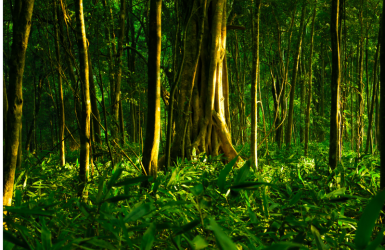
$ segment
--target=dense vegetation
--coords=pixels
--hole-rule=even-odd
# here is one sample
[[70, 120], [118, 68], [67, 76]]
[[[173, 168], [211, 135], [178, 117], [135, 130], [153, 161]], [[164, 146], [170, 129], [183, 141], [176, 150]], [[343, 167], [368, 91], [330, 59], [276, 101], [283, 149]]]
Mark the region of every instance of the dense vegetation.
[[384, 249], [385, 188], [385, 58], [384, 5], [383, 0], [249, 0], [11, 0], [3, 2], [3, 149], [3, 249], [327, 249]]

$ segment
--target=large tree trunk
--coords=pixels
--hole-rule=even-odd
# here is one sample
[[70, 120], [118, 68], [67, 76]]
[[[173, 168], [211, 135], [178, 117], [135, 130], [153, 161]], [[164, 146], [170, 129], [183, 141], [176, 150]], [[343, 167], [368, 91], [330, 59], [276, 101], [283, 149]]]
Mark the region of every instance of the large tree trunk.
[[309, 67], [309, 85], [308, 96], [306, 113], [305, 128], [305, 140], [304, 155], [307, 156], [308, 148], [309, 136], [310, 118], [310, 114], [312, 95], [312, 60], [313, 56], [314, 40], [314, 28], [316, 13], [316, 5], [314, 8], [312, 24], [311, 37], [311, 46], [310, 50]]
[[79, 175], [81, 183], [79, 187], [78, 193], [79, 197], [83, 195], [83, 190], [88, 179], [89, 166], [90, 150], [90, 119], [91, 109], [89, 85], [89, 78], [88, 51], [86, 34], [84, 17], [83, 8], [83, 0], [76, 0], [75, 3], [76, 18], [77, 24], [77, 33], [79, 53], [80, 70], [80, 74], [82, 90], [82, 105], [81, 124], [80, 139], [81, 143], [80, 156], [80, 164]]
[[22, 88], [22, 84], [25, 62], [25, 57], [32, 21], [32, 15], [34, 3], [34, 0], [16, 0], [15, 3], [12, 15], [13, 19], [13, 37], [12, 50], [9, 65], [10, 70], [9, 79], [9, 105], [10, 107], [7, 114], [7, 133], [5, 143], [3, 182], [4, 187], [3, 192], [3, 206], [12, 206], [12, 199], [18, 151], [20, 140], [21, 142], [20, 133], [23, 101]]
[[339, 0], [332, 0], [331, 19], [331, 32], [332, 54], [332, 69], [331, 92], [331, 106], [330, 129], [330, 136], [329, 159], [329, 164], [332, 169], [336, 168], [339, 161], [339, 122], [340, 96], [340, 80], [341, 76], [340, 69], [340, 56], [339, 35], [338, 31], [339, 23]]
[[149, 36], [149, 47], [148, 70], [148, 107], [147, 122], [146, 135], [142, 161], [146, 172], [145, 174], [156, 177], [158, 165], [158, 157], [160, 133], [161, 122], [160, 111], [160, 92], [161, 88], [160, 77], [161, 42], [161, 14], [162, 0], [151, 0], [150, 5]]
[[293, 127], [294, 106], [295, 90], [297, 73], [298, 69], [298, 65], [301, 49], [303, 33], [305, 26], [306, 3], [304, 0], [302, 12], [301, 19], [300, 29], [298, 37], [298, 43], [297, 52], [294, 58], [294, 61], [292, 77], [290, 92], [290, 99], [288, 115], [288, 121], [286, 131], [286, 136], [285, 140], [287, 148], [288, 147], [290, 147]]
[[257, 102], [258, 98], [257, 95], [259, 75], [259, 28], [260, 12], [261, 0], [256, 0], [256, 11], [255, 16], [252, 16], [253, 24], [253, 31], [252, 29], [253, 35], [252, 37], [253, 41], [253, 59], [252, 72], [251, 95], [251, 137], [250, 146], [252, 166], [256, 169], [258, 168], [257, 157], [257, 150], [258, 146], [257, 135]]

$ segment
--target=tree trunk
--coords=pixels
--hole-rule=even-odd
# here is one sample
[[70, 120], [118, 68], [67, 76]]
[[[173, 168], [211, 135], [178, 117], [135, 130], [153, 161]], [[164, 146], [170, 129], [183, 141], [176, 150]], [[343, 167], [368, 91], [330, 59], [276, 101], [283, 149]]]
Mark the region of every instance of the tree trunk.
[[294, 105], [296, 80], [298, 68], [298, 65], [300, 54], [302, 42], [303, 33], [305, 26], [306, 3], [304, 0], [301, 18], [300, 31], [299, 30], [298, 43], [297, 52], [294, 58], [294, 61], [292, 77], [290, 92], [290, 99], [288, 117], [288, 121], [286, 131], [286, 136], [285, 140], [287, 148], [288, 147], [290, 147], [293, 127], [293, 121]]
[[119, 30], [119, 35], [118, 46], [116, 68], [117, 66], [114, 90], [112, 93], [113, 98], [112, 101], [112, 114], [114, 119], [114, 123], [113, 130], [114, 128], [116, 137], [120, 131], [120, 137], [122, 140], [124, 136], [124, 132], [119, 124], [119, 116], [120, 112], [119, 108], [121, 101], [120, 102], [121, 96], [121, 90], [122, 68], [122, 63], [123, 47], [125, 32], [125, 26], [126, 0], [121, 0], [120, 13], [119, 17], [120, 21]]
[[331, 169], [335, 169], [339, 161], [339, 122], [340, 96], [340, 80], [341, 76], [340, 69], [340, 56], [339, 35], [338, 31], [339, 25], [339, 0], [332, 0], [331, 13], [331, 32], [332, 54], [332, 69], [331, 92], [331, 106], [330, 129], [330, 136], [329, 159], [329, 164]]
[[[380, 96], [381, 103], [380, 106], [380, 117], [379, 124], [381, 129], [380, 134], [380, 140], [379, 144], [381, 145], [380, 150], [381, 175], [380, 180], [381, 178], [380, 186], [381, 190], [385, 189], [385, 48], [385, 32], [382, 32], [381, 37], [381, 52], [380, 57], [381, 73], [380, 78], [381, 86], [380, 91], [381, 89]], [[383, 4], [383, 8], [382, 19], [381, 27], [385, 27], [385, 4]]]
[[31, 124], [30, 128], [28, 132], [27, 137], [25, 148], [26, 152], [30, 150], [30, 146], [34, 132], [36, 128], [35, 126], [36, 124], [36, 120], [40, 109], [41, 99], [42, 89], [44, 78], [44, 76], [40, 76], [39, 78], [38, 93], [38, 98], [37, 103], [35, 106], [34, 114], [33, 116], [33, 120]]
[[305, 142], [304, 155], [307, 156], [308, 150], [309, 135], [310, 119], [310, 114], [312, 95], [312, 60], [313, 56], [314, 40], [314, 28], [316, 13], [316, 5], [314, 8], [312, 24], [311, 37], [311, 46], [310, 50], [309, 67], [309, 85], [307, 105], [306, 113], [305, 128]]
[[13, 37], [12, 50], [9, 62], [9, 67], [10, 71], [9, 78], [9, 87], [8, 98], [10, 107], [7, 114], [7, 133], [5, 143], [3, 182], [4, 187], [3, 192], [3, 206], [12, 206], [12, 199], [18, 151], [19, 144], [21, 140], [20, 133], [23, 101], [22, 88], [22, 84], [25, 62], [25, 57], [32, 21], [31, 21], [34, 3], [34, 0], [16, 0], [12, 15], [13, 21]]
[[83, 190], [88, 179], [89, 169], [90, 147], [90, 117], [91, 111], [89, 79], [88, 50], [83, 9], [83, 0], [76, 0], [75, 5], [77, 28], [77, 34], [79, 53], [80, 70], [80, 74], [82, 90], [82, 107], [81, 124], [80, 139], [81, 143], [80, 156], [80, 164], [79, 175], [81, 184], [80, 184], [78, 192], [79, 197], [83, 197], [88, 194], [83, 194]]
[[381, 23], [380, 26], [378, 40], [374, 61], [373, 72], [373, 88], [372, 99], [369, 111], [368, 120], [368, 133], [365, 151], [366, 155], [368, 153], [370, 144], [371, 145], [373, 145], [372, 140], [372, 132], [373, 116], [376, 99], [378, 94], [377, 89], [377, 75], [379, 54], [381, 38]]
[[54, 7], [53, 5], [54, 11], [54, 20], [55, 42], [56, 56], [58, 67], [58, 71], [59, 87], [58, 85], [59, 93], [59, 104], [58, 102], [59, 110], [59, 132], [60, 154], [60, 165], [63, 166], [65, 165], [65, 143], [64, 139], [65, 125], [65, 119], [63, 91], [62, 82], [61, 71], [61, 60], [60, 51], [58, 26], [58, 22], [56, 21], [58, 17], [58, 10], [59, 6], [56, 0], [54, 0]]
[[161, 87], [160, 78], [161, 42], [161, 14], [162, 0], [151, 0], [150, 3], [149, 38], [149, 47], [148, 70], [148, 107], [147, 122], [146, 135], [142, 161], [146, 172], [145, 175], [157, 176], [158, 159], [159, 144], [161, 122], [160, 117], [160, 91]]
[[257, 156], [258, 141], [257, 140], [257, 131], [258, 127], [257, 120], [257, 102], [258, 98], [257, 93], [258, 93], [259, 67], [259, 28], [260, 12], [261, 0], [256, 0], [255, 16], [252, 16], [253, 28], [252, 26], [253, 54], [252, 74], [251, 93], [251, 136], [250, 140], [251, 162], [253, 168], [258, 169]]
[[100, 145], [102, 143], [101, 136], [101, 132], [100, 125], [101, 121], [100, 114], [98, 108], [98, 101], [96, 95], [96, 91], [95, 84], [93, 76], [92, 62], [91, 59], [90, 52], [88, 52], [88, 56], [89, 76], [90, 96], [91, 100], [91, 107], [93, 115], [91, 115], [93, 122], [93, 129], [95, 137], [95, 142]]

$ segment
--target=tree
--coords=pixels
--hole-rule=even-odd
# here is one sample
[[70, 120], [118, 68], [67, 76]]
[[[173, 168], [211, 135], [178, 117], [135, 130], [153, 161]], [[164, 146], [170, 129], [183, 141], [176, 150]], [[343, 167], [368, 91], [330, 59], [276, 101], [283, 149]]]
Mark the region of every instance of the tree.
[[156, 176], [157, 175], [160, 132], [160, 90], [161, 90], [160, 77], [161, 41], [161, 14], [162, 0], [151, 0], [150, 5], [149, 35], [149, 47], [148, 70], [148, 104], [147, 123], [145, 143], [144, 145], [142, 161], [145, 169], [146, 175]]
[[[380, 134], [380, 151], [381, 173], [381, 179], [380, 186], [381, 190], [385, 189], [385, 48], [385, 32], [381, 32], [381, 47], [380, 58], [381, 72], [380, 79], [381, 83], [380, 90], [380, 126], [381, 129]], [[383, 3], [382, 21], [381, 26], [381, 27], [385, 27], [385, 3]]]
[[90, 150], [90, 120], [91, 108], [90, 95], [89, 76], [88, 53], [88, 47], [87, 42], [83, 9], [83, 0], [75, 0], [75, 7], [77, 30], [77, 40], [79, 51], [80, 72], [82, 104], [80, 140], [81, 141], [80, 156], [79, 163], [80, 161], [79, 175], [81, 183], [78, 192], [79, 196], [83, 196], [83, 190], [88, 179], [89, 166]]
[[314, 38], [314, 27], [316, 15], [316, 7], [318, 6], [314, 6], [312, 21], [311, 38], [310, 58], [309, 59], [309, 79], [308, 96], [306, 112], [305, 129], [305, 138], [304, 155], [307, 156], [308, 150], [309, 136], [310, 118], [310, 114], [312, 95], [312, 73], [313, 75], [312, 68], [313, 58]]
[[251, 139], [250, 143], [251, 147], [250, 149], [251, 153], [252, 165], [258, 168], [257, 161], [257, 150], [258, 146], [257, 139], [257, 99], [258, 101], [257, 94], [259, 74], [259, 28], [260, 12], [261, 0], [256, 0], [256, 9], [255, 18], [253, 15], [253, 60], [252, 73], [251, 96]]
[[298, 36], [298, 44], [297, 51], [294, 58], [293, 72], [290, 90], [290, 99], [288, 115], [288, 122], [286, 130], [286, 146], [290, 148], [292, 134], [293, 124], [293, 120], [294, 104], [295, 92], [296, 80], [298, 69], [298, 65], [300, 56], [302, 41], [303, 34], [305, 26], [306, 3], [304, 0], [302, 11], [300, 28]]
[[3, 195], [3, 205], [7, 206], [11, 206], [14, 186], [15, 173], [18, 153], [21, 140], [20, 134], [23, 102], [22, 84], [25, 62], [25, 58], [32, 21], [31, 22], [34, 3], [34, 0], [16, 0], [13, 10], [11, 8], [13, 23], [13, 37], [12, 50], [9, 62], [9, 90], [7, 98], [8, 100], [8, 111], [6, 120], [7, 122], [7, 134], [5, 140], [4, 167], [3, 186], [4, 184]]
[[330, 135], [329, 158], [329, 164], [331, 169], [335, 169], [339, 161], [339, 123], [340, 101], [340, 81], [341, 77], [340, 66], [340, 58], [339, 31], [339, 0], [332, 0], [331, 11], [331, 33], [332, 55], [332, 68], [331, 91], [331, 106], [330, 129]]

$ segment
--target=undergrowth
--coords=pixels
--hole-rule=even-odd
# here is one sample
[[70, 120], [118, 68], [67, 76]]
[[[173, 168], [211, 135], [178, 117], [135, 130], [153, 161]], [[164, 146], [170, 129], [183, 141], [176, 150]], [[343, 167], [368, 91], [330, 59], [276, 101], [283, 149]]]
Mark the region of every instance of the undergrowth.
[[[379, 160], [377, 156], [365, 155], [358, 159], [355, 153], [344, 151], [340, 166], [334, 171], [329, 170], [327, 162], [327, 145], [311, 144], [311, 155], [304, 157], [300, 147], [293, 147], [289, 150], [270, 148], [267, 155], [265, 149], [260, 150], [259, 166], [256, 172], [248, 160], [240, 167], [233, 161], [224, 165], [222, 157], [213, 158], [202, 155], [191, 161], [179, 161], [165, 174], [160, 171], [156, 180], [142, 175], [137, 169], [141, 168], [139, 160], [133, 157], [134, 166], [123, 158], [113, 169], [107, 158], [100, 158], [94, 172], [84, 191], [87, 195], [84, 200], [77, 197], [79, 186], [77, 152], [68, 152], [66, 167], [59, 167], [59, 158], [55, 153], [36, 166], [38, 156], [27, 155], [22, 168], [18, 169], [15, 182], [14, 207], [6, 207], [3, 249], [217, 249], [383, 249], [383, 227], [380, 212], [385, 200], [385, 192], [379, 192]], [[247, 157], [247, 149], [240, 152], [244, 161]]]

